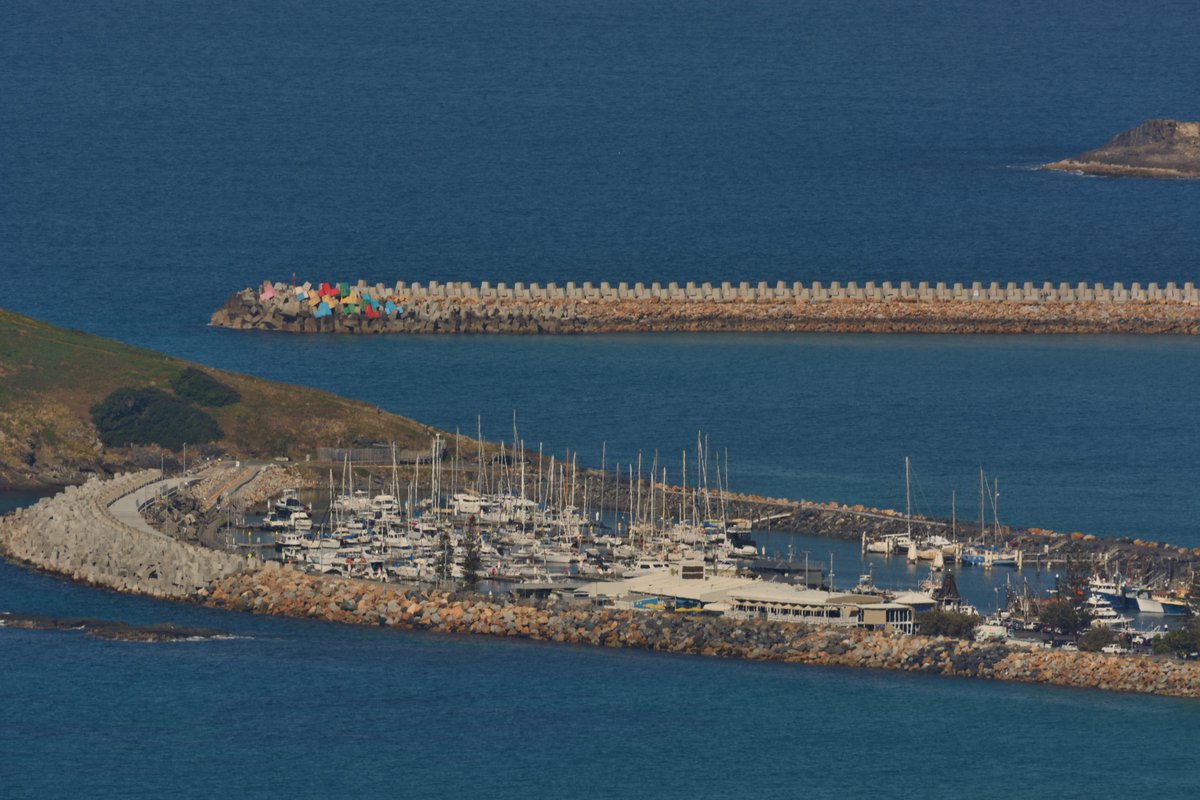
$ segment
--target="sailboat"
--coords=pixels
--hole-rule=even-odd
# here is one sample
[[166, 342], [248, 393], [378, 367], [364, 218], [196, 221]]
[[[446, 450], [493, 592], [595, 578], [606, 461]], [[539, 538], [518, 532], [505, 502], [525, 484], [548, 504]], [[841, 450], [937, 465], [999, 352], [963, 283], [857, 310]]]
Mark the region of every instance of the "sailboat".
[[906, 527], [905, 534], [886, 534], [876, 539], [868, 540], [865, 531], [862, 536], [862, 552], [885, 555], [904, 552], [909, 563], [915, 563], [921, 555], [916, 547], [912, 534], [910, 465], [909, 458], [905, 456], [906, 511], [905, 515]]
[[[995, 543], [999, 533], [998, 510], [998, 502], [999, 494], [997, 477], [994, 482], [989, 493], [993, 515], [993, 543], [988, 545], [981, 542], [964, 547], [960, 556], [960, 563], [973, 566], [981, 566], [987, 569], [997, 566], [1008, 566], [1020, 568], [1022, 559], [1021, 552], [1007, 547], [1002, 548]], [[981, 538], [986, 529], [984, 504], [985, 486], [989, 486], [981, 466], [980, 471], [980, 528]]]

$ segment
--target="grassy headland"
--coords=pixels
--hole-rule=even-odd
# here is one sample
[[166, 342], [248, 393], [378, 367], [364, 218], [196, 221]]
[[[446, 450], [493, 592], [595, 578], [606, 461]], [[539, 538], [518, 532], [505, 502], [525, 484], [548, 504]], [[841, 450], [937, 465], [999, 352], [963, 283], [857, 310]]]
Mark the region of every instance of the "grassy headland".
[[406, 418], [325, 392], [200, 366], [170, 356], [82, 332], [60, 328], [0, 308], [0, 488], [75, 483], [92, 473], [103, 473], [135, 466], [138, 460], [153, 459], [156, 467], [160, 448], [104, 446], [91, 410], [119, 389], [153, 388], [176, 396], [180, 376], [196, 368], [237, 393], [238, 399], [228, 404], [201, 408], [220, 426], [220, 436], [207, 447], [240, 458], [302, 457], [320, 446], [347, 446], [378, 441], [393, 442], [400, 448], [426, 448], [433, 429]]

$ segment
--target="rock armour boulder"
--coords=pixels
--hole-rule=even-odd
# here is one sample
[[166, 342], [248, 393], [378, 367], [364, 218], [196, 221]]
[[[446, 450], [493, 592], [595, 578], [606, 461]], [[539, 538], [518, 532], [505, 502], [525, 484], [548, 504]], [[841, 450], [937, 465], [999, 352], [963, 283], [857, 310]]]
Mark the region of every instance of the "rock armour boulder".
[[186, 544], [161, 534], [151, 534], [126, 525], [110, 513], [109, 506], [118, 499], [160, 479], [157, 469], [102, 479], [95, 477], [80, 486], [73, 486], [30, 507], [16, 511], [0, 519], [0, 552], [21, 562], [80, 581], [120, 591], [163, 597], [182, 597], [192, 594], [213, 580], [245, 569], [245, 563], [235, 556]]
[[755, 331], [809, 331], [903, 333], [1200, 333], [1200, 293], [1194, 283], [1157, 285], [1044, 284], [938, 284], [902, 282], [899, 287], [834, 283], [830, 288], [800, 284], [735, 288], [694, 287], [669, 289], [653, 288], [601, 294], [592, 291], [536, 296], [525, 290], [518, 296], [484, 286], [456, 285], [451, 295], [413, 288], [387, 298], [394, 310], [371, 318], [343, 310], [317, 318], [312, 306], [290, 300], [286, 286], [267, 300], [252, 291], [236, 293], [211, 316], [212, 326], [305, 333], [488, 333], [511, 334], [556, 333]]
[[597, 646], [636, 648], [685, 654], [779, 661], [790, 663], [882, 669], [1173, 696], [1200, 697], [1200, 665], [1156, 657], [1110, 655], [1027, 649], [1005, 644], [983, 644], [939, 637], [909, 636], [888, 632], [708, 617], [510, 601], [495, 597], [410, 588], [306, 573], [272, 564], [269, 568], [219, 579], [198, 594], [202, 602], [216, 607], [260, 613], [453, 634], [475, 634]]

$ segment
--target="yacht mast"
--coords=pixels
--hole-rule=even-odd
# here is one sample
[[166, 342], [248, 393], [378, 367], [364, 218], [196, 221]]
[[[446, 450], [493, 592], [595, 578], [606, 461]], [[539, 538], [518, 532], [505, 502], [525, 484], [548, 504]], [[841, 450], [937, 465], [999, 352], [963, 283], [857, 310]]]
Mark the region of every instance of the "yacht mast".
[[458, 493], [458, 484], [460, 469], [460, 439], [461, 435], [458, 426], [456, 426], [455, 443], [455, 449], [454, 462], [452, 468], [452, 479], [451, 494], [452, 496]]
[[986, 534], [985, 515], [985, 478], [982, 466], [980, 466], [979, 508], [980, 517], [979, 522], [979, 541], [982, 546]]
[[1000, 536], [1000, 531], [998, 517], [998, 505], [999, 499], [998, 477], [993, 480], [993, 519], [994, 523], [993, 544], [998, 543]]
[[576, 499], [577, 473], [577, 453], [573, 452], [571, 455], [571, 473], [570, 496], [568, 505], [573, 508], [575, 507]]
[[687, 486], [686, 481], [687, 477], [686, 452], [686, 448], [682, 452], [682, 479], [680, 509], [680, 523], [686, 525], [687, 521]]
[[666, 529], [671, 522], [671, 511], [667, 506], [667, 469], [665, 466], [662, 470], [662, 528]]
[[602, 441], [602, 463], [600, 480], [599, 501], [598, 505], [599, 509], [603, 509], [605, 500], [604, 495], [606, 472], [606, 441]]
[[655, 495], [656, 474], [658, 471], [658, 451], [655, 449], [649, 476], [650, 482], [649, 492], [650, 494], [650, 501], [649, 520], [652, 530], [657, 530], [656, 518]]
[[484, 470], [484, 450], [482, 436], [481, 419], [481, 415], [477, 415], [477, 464], [476, 487], [476, 493], [481, 496], [484, 494], [483, 488]]
[[619, 517], [621, 510], [620, 485], [621, 479], [621, 470], [619, 461], [614, 463], [614, 479], [615, 483], [614, 490], [614, 501], [612, 505], [614, 516], [615, 535], [620, 535], [620, 522]]
[[956, 497], [955, 490], [952, 489], [952, 540], [957, 541], [956, 526]]
[[904, 462], [905, 466], [906, 498], [906, 533], [911, 543], [911, 523], [912, 519], [911, 506], [911, 492], [910, 469], [910, 463], [909, 458], [907, 455]]
[[642, 521], [643, 512], [642, 499], [642, 451], [638, 450], [637, 467], [636, 512], [637, 517], [636, 522], [640, 525]]
[[633, 468], [632, 462], [628, 465], [629, 485], [629, 501], [630, 505], [629, 512], [629, 527], [630, 537], [632, 538], [633, 532], [634, 510]]

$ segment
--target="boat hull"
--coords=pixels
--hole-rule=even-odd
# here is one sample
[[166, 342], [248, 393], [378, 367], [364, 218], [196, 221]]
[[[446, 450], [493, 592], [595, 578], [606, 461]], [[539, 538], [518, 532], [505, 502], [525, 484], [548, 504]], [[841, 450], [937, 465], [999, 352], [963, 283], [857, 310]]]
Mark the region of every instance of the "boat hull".
[[1176, 616], [1186, 615], [1188, 611], [1186, 603], [1178, 601], [1162, 598], [1139, 596], [1137, 602], [1139, 613], [1158, 614]]

